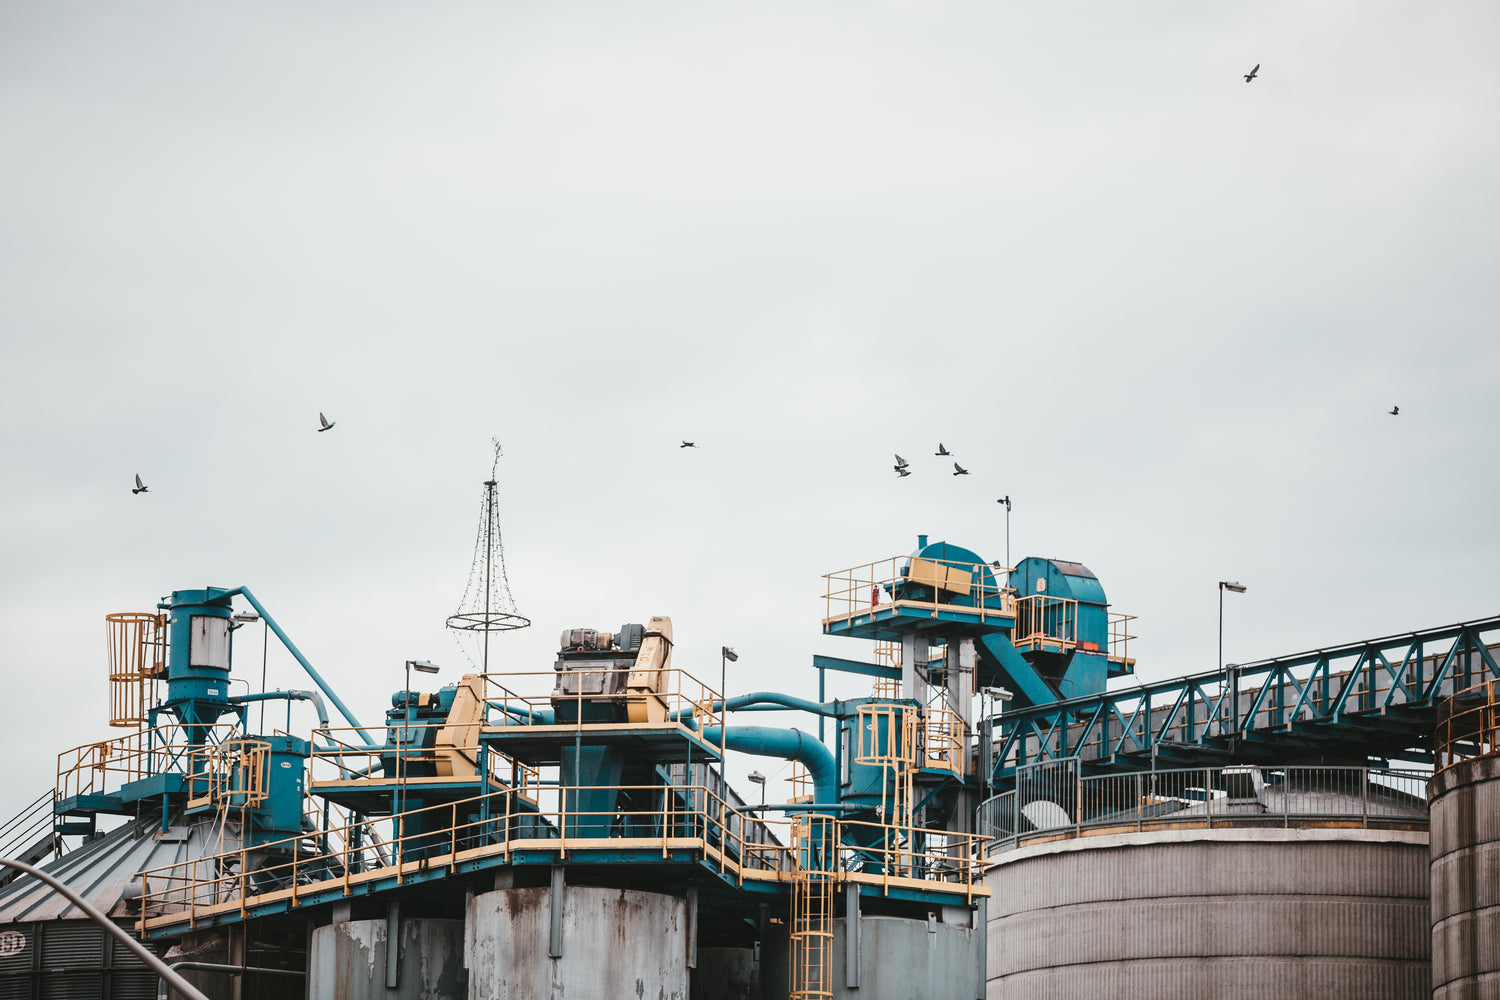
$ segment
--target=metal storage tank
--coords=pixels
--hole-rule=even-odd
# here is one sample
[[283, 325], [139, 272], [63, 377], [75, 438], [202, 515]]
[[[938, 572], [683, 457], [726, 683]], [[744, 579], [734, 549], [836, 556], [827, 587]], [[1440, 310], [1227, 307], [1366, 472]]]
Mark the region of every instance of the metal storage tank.
[[989, 1000], [1122, 996], [1191, 1000], [1204, 997], [1268, 1000], [1308, 996], [1410, 1000], [1429, 997], [1431, 984], [1426, 803], [1402, 789], [1421, 789], [1420, 777], [1384, 774], [1369, 778], [1361, 769], [1282, 769], [1265, 782], [1257, 769], [1234, 768], [1179, 777], [1171, 793], [1120, 795], [1105, 816], [1079, 823], [1078, 806], [1096, 794], [1084, 777], [1075, 798], [1056, 797], [1046, 810], [1023, 807], [1012, 814], [1036, 827], [1013, 849], [994, 852], [986, 883], [990, 890], [987, 968]]
[[551, 887], [503, 889], [475, 896], [469, 904], [465, 941], [465, 963], [469, 972], [469, 997], [475, 1000], [503, 997], [526, 997], [532, 1000], [615, 1000], [622, 996], [642, 996], [660, 1000], [688, 1000], [688, 937], [686, 900], [674, 896], [637, 890], [569, 885], [561, 888], [561, 905], [554, 917]]
[[993, 892], [989, 927], [988, 1000], [1115, 995], [1193, 999], [1210, 996], [1273, 1000], [1294, 996], [1417, 998], [1429, 996], [1429, 948], [1426, 834], [1418, 831], [1341, 830], [1238, 829], [1164, 830], [1053, 842], [1004, 854], [985, 882]]
[[1500, 682], [1492, 682], [1479, 692], [1462, 692], [1444, 706], [1437, 731], [1440, 768], [1428, 786], [1431, 817], [1432, 1000], [1493, 1000], [1500, 997]]
[[398, 920], [400, 946], [393, 963], [388, 949], [390, 920], [347, 920], [315, 928], [310, 939], [308, 1000], [464, 1000], [468, 996], [467, 977], [463, 967], [464, 921], [454, 919], [415, 918]]
[[[24, 874], [0, 890], [0, 998], [79, 997], [130, 1000], [156, 997], [157, 975], [49, 885]], [[64, 883], [123, 926], [132, 929], [138, 910], [139, 888], [136, 872], [205, 851], [206, 834], [201, 828], [173, 826], [163, 833], [156, 818], [123, 824], [96, 840], [38, 867]]]
[[925, 1000], [977, 1000], [985, 994], [981, 970], [984, 936], [972, 927], [972, 911], [966, 908], [948, 915], [948, 923], [940, 912], [924, 920], [886, 916], [862, 916], [859, 921], [858, 977], [849, 976], [847, 918], [837, 918], [832, 922], [833, 938], [831, 979], [833, 1000], [860, 1000], [864, 998], [921, 998]]

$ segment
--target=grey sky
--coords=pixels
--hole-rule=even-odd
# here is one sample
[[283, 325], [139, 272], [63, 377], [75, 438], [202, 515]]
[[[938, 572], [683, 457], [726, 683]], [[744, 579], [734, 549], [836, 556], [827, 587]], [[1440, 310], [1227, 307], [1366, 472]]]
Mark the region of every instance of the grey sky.
[[[673, 617], [680, 665], [714, 678], [721, 642], [741, 650], [729, 688], [815, 692], [811, 653], [865, 654], [819, 633], [823, 573], [908, 550], [920, 531], [1004, 558], [1002, 494], [1014, 497], [1012, 552], [1083, 560], [1137, 625], [1140, 676], [1159, 679], [1214, 666], [1218, 578], [1250, 585], [1226, 610], [1226, 658], [1240, 661], [1496, 612], [1496, 263], [1500, 10], [1490, 3], [791, 4], [33, 4], [0, 2], [0, 625], [11, 710], [0, 814], [49, 786], [59, 750], [108, 737], [103, 615], [202, 584], [251, 586], [367, 722], [379, 717], [408, 657], [436, 659], [454, 681], [464, 661], [441, 626], [463, 592], [491, 436], [503, 440], [502, 518], [515, 596], [537, 625], [492, 647], [505, 669], [548, 670], [559, 629]], [[271, 686], [304, 686], [288, 656], [271, 651]], [[974, 474], [959, 479], [932, 453], [941, 439]], [[911, 459], [915, 475], [897, 480], [891, 453]], [[315, 434], [320, 409], [339, 427]]]

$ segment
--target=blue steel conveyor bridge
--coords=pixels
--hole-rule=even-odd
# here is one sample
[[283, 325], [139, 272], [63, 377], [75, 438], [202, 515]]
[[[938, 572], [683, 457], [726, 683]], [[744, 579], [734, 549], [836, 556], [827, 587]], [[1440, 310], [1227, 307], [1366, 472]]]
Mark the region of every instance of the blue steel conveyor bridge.
[[1310, 651], [1140, 686], [1012, 710], [988, 722], [996, 732], [988, 762], [991, 784], [1000, 791], [1013, 786], [1018, 768], [1077, 756], [1085, 773], [1140, 771], [1154, 765], [1174, 768], [1230, 764], [1366, 764], [1372, 759], [1432, 763], [1437, 703], [1487, 678], [1500, 678], [1495, 652], [1500, 640], [1499, 616]]

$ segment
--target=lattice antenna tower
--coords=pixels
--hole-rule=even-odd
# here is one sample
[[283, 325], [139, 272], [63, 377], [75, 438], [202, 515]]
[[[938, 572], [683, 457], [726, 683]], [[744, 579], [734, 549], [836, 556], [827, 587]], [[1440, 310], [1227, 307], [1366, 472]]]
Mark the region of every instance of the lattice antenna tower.
[[505, 566], [503, 540], [499, 522], [497, 498], [497, 468], [503, 453], [499, 441], [493, 441], [494, 453], [490, 478], [484, 482], [484, 493], [469, 579], [457, 610], [446, 622], [447, 627], [460, 632], [478, 633], [482, 644], [482, 670], [487, 673], [490, 634], [528, 627], [531, 623], [529, 619], [519, 614], [511, 591]]

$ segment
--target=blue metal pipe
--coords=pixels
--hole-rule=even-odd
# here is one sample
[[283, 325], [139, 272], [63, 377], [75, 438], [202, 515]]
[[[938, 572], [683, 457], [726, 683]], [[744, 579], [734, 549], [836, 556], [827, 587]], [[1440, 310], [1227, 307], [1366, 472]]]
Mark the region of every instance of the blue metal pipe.
[[345, 720], [356, 729], [367, 747], [379, 747], [366, 733], [367, 728], [360, 723], [350, 710], [295, 645], [279, 625], [248, 588], [243, 586], [229, 590], [224, 597], [242, 596], [250, 603], [321, 690], [338, 709]]
[[838, 802], [837, 769], [832, 752], [812, 736], [793, 729], [752, 726], [708, 726], [701, 731], [705, 742], [715, 746], [723, 745], [728, 749], [753, 755], [776, 757], [801, 762], [807, 767], [814, 784], [814, 805], [830, 805]]
[[[780, 709], [800, 710], [821, 716], [833, 717], [837, 715], [836, 703], [820, 703], [776, 692], [755, 692], [730, 698], [725, 702], [717, 701], [713, 703], [712, 710], [717, 712], [742, 710], [749, 711], [768, 711]], [[694, 718], [695, 709], [688, 708], [673, 714], [672, 718], [677, 721]]]
[[269, 700], [301, 700], [311, 702], [316, 710], [321, 728], [329, 728], [329, 717], [325, 703], [318, 692], [305, 690], [279, 690], [230, 698], [231, 704], [244, 704]]

